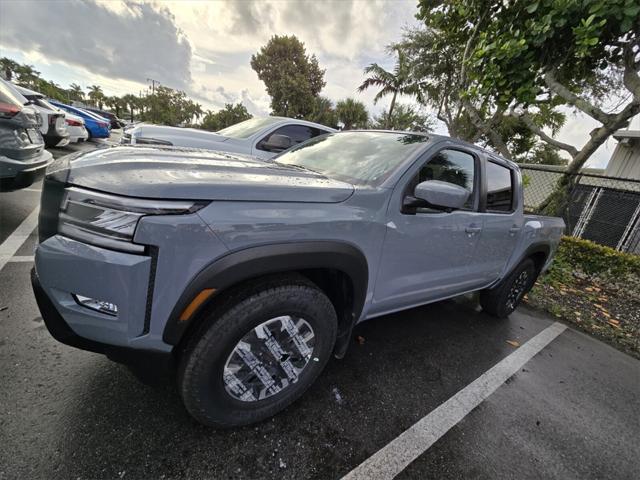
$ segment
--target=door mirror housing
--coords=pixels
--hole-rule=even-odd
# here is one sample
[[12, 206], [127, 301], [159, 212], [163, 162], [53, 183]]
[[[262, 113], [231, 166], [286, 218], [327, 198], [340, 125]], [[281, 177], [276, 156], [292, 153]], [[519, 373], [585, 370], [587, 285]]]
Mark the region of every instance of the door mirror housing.
[[269, 136], [265, 141], [261, 142], [260, 147], [265, 150], [272, 152], [281, 152], [291, 147], [293, 143], [291, 138], [288, 136], [274, 133]]
[[470, 193], [467, 189], [455, 184], [436, 180], [428, 180], [418, 184], [415, 188], [413, 197], [407, 197], [405, 200], [405, 206], [410, 207], [418, 207], [422, 206], [441, 210], [450, 211], [462, 208], [468, 200]]

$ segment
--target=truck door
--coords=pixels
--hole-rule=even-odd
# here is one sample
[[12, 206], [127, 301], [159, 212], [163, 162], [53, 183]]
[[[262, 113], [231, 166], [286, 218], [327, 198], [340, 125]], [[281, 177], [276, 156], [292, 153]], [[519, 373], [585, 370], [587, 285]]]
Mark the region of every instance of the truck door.
[[[458, 294], [473, 289], [479, 280], [471, 275], [469, 265], [473, 258], [478, 238], [482, 228], [482, 216], [478, 213], [480, 182], [479, 168], [480, 160], [473, 151], [451, 146], [440, 150], [423, 161], [418, 161], [402, 178], [393, 191], [387, 218], [387, 228], [370, 314], [374, 316]], [[449, 212], [426, 208], [416, 208], [409, 210], [403, 207], [403, 199], [412, 193], [418, 183], [427, 180], [440, 180], [464, 187], [470, 192], [469, 199], [463, 209]]]
[[483, 277], [485, 286], [501, 277], [509, 259], [515, 249], [523, 223], [522, 205], [517, 200], [523, 198], [518, 189], [517, 173], [505, 163], [488, 159], [485, 164], [484, 187], [486, 191], [486, 200], [482, 199], [483, 208], [482, 217], [483, 228], [478, 240], [477, 254], [473, 266], [478, 277]]

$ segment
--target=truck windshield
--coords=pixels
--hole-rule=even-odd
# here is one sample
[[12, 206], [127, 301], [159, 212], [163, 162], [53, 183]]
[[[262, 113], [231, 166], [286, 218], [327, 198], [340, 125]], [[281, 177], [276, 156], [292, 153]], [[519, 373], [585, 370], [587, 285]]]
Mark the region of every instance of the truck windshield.
[[262, 118], [253, 118], [228, 127], [217, 132], [219, 134], [227, 137], [243, 139], [249, 137], [270, 124], [280, 121], [280, 118], [268, 117]]
[[280, 164], [300, 166], [323, 174], [327, 176], [344, 180], [354, 184], [379, 185], [410, 155], [429, 141], [429, 137], [424, 135], [396, 132], [353, 131], [326, 135], [312, 139], [278, 156], [275, 161]]

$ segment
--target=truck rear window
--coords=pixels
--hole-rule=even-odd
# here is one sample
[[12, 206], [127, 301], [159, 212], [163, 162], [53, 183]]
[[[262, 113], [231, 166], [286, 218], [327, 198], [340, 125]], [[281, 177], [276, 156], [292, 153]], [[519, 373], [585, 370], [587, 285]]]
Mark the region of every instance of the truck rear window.
[[512, 211], [513, 205], [513, 186], [512, 171], [508, 168], [502, 166], [492, 162], [487, 162], [486, 168], [487, 182], [487, 203], [486, 207], [488, 211], [508, 212]]

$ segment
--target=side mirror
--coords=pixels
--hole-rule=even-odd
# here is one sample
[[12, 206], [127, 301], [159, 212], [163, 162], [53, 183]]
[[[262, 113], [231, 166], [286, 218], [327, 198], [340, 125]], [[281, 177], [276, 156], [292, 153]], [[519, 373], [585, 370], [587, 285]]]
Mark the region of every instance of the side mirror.
[[436, 180], [430, 180], [418, 184], [415, 188], [413, 197], [408, 197], [405, 200], [405, 206], [412, 207], [424, 206], [444, 210], [454, 210], [462, 208], [468, 199], [470, 192], [466, 189], [460, 186], [450, 183]]
[[270, 135], [266, 140], [262, 142], [261, 147], [267, 151], [276, 152], [281, 152], [291, 147], [293, 143], [291, 138], [289, 136], [273, 133], [275, 134]]

